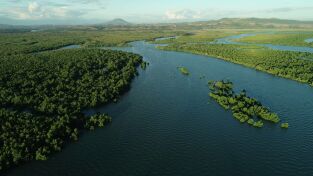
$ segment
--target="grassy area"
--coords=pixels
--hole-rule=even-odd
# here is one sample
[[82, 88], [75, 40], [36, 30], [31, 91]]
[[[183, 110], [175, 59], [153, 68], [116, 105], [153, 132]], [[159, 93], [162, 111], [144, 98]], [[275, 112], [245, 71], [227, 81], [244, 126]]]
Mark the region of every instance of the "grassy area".
[[250, 36], [235, 40], [235, 41], [242, 42], [250, 43], [265, 44], [275, 44], [279, 45], [298, 46], [302, 46], [313, 47], [313, 43], [312, 42], [310, 43], [305, 41], [306, 39], [313, 38], [313, 33], [311, 32], [292, 32], [287, 33], [283, 33], [267, 34], [259, 34], [255, 36]]
[[224, 29], [220, 30], [192, 30], [177, 38], [171, 39], [162, 40], [153, 42], [153, 43], [158, 44], [178, 44], [195, 43], [199, 43], [212, 42], [216, 40], [216, 39], [223, 38], [229, 36], [242, 34], [247, 33], [256, 32], [256, 30], [247, 30], [229, 29]]

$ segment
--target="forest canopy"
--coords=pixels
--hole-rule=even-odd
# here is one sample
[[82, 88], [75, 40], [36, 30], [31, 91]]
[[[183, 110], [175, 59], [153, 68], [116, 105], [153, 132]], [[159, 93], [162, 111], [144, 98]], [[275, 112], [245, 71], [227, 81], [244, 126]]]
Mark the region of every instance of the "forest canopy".
[[105, 114], [98, 114], [88, 117], [82, 112], [86, 108], [93, 107], [98, 105], [116, 101], [122, 93], [129, 88], [131, 80], [137, 73], [136, 67], [140, 65], [143, 61], [140, 55], [118, 51], [105, 50], [99, 49], [73, 49], [69, 50], [61, 50], [30, 54], [17, 54], [0, 58], [0, 160], [0, 172], [20, 163], [32, 160], [44, 160], [53, 152], [60, 151], [66, 141], [72, 140], [76, 142], [82, 129], [87, 129], [92, 130], [105, 124], [111, 121], [111, 117]]

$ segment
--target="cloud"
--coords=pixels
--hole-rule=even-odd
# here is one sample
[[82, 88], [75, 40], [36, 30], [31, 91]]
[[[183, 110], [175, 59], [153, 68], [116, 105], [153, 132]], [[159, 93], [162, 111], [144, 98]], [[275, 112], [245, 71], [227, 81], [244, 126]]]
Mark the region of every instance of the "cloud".
[[34, 1], [22, 6], [16, 6], [9, 8], [3, 10], [2, 16], [4, 16], [4, 13], [7, 18], [8, 18], [20, 20], [33, 20], [54, 19], [66, 19], [71, 18], [78, 17], [84, 14], [81, 10], [77, 10], [77, 9], [74, 10], [70, 8], [70, 6], [63, 4], [50, 3], [46, 2], [45, 4], [41, 3], [36, 2], [38, 1]]
[[190, 19], [194, 19], [201, 18], [202, 15], [201, 12], [194, 11], [189, 9], [184, 9], [182, 10], [175, 10], [177, 11], [170, 10], [166, 11], [165, 16], [166, 14], [167, 19], [174, 20], [179, 20]]
[[40, 9], [40, 7], [37, 2], [32, 2], [31, 3], [30, 2], [28, 6], [28, 10], [31, 14], [32, 13], [36, 11], [39, 11]]
[[99, 0], [72, 0], [71, 2], [75, 3], [79, 3], [88, 4], [97, 3], [98, 4], [102, 2]]
[[164, 15], [164, 19], [173, 21], [190, 20], [199, 20], [218, 19], [228, 17], [258, 17], [263, 18], [261, 17], [268, 18], [275, 17], [279, 18], [283, 18], [287, 15], [287, 13], [290, 18], [293, 16], [297, 17], [298, 12], [301, 11], [302, 14], [307, 13], [309, 13], [313, 11], [313, 7], [281, 7], [283, 8], [261, 9], [251, 9], [247, 10], [235, 9], [226, 9], [212, 8], [193, 10], [189, 9], [175, 10], [167, 10]]
[[6, 5], [0, 6], [0, 17], [8, 19], [17, 20], [28, 20], [41, 21], [70, 20], [85, 19], [90, 18], [94, 12], [98, 11], [103, 12], [103, 11], [111, 0], [69, 0], [65, 1], [57, 0], [10, 0], [3, 3]]
[[235, 14], [237, 14], [238, 13], [232, 10], [228, 10], [215, 8], [206, 8], [208, 9], [196, 10], [187, 9], [179, 10], [169, 10], [165, 12], [165, 19], [173, 21], [190, 21], [199, 20], [216, 19]]
[[313, 7], [286, 7], [282, 8], [277, 8], [269, 9], [261, 10], [261, 12], [272, 13], [284, 13], [296, 11], [303, 11], [301, 10], [305, 11], [309, 10], [313, 11]]

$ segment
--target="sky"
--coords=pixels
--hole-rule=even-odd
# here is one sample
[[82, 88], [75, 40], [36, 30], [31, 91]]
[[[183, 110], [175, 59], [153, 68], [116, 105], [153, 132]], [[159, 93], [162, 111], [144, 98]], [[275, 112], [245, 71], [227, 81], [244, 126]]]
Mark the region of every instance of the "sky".
[[194, 21], [211, 20], [223, 18], [242, 17], [273, 18], [304, 20], [313, 20], [313, 0], [0, 0], [0, 24], [20, 24], [24, 25], [43, 24], [89, 24], [102, 23], [117, 18], [122, 18], [133, 23], [146, 23], [173, 22]]

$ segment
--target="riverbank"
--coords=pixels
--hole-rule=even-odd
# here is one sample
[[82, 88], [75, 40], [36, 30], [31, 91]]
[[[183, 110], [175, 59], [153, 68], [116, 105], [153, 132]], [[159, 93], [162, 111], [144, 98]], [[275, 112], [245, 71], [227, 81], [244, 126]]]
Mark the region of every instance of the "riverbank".
[[[312, 71], [313, 67], [313, 54], [309, 53], [294, 52], [288, 51], [282, 51], [267, 49], [263, 47], [254, 47], [242, 45], [238, 45], [210, 44], [211, 45], [197, 44], [191, 45], [185, 44], [187, 45], [177, 45], [159, 46], [158, 48], [163, 50], [178, 51], [187, 52], [195, 54], [210, 56], [225, 60], [234, 63], [242, 65], [277, 76], [289, 79], [308, 84], [308, 85], [313, 86], [313, 75]], [[302, 59], [307, 58], [309, 59]]]

